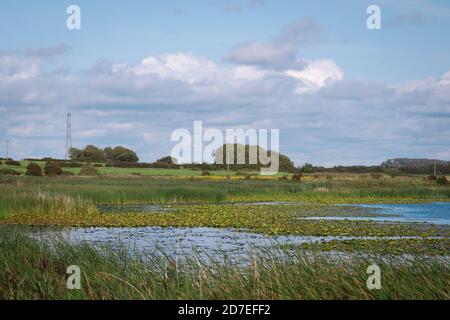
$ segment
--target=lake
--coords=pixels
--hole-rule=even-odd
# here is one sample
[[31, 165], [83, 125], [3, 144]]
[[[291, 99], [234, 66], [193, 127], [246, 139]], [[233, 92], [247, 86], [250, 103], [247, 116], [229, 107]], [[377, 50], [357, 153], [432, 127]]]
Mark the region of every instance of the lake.
[[[269, 236], [241, 230], [209, 228], [176, 228], [146, 227], [131, 228], [127, 227], [113, 228], [96, 228], [67, 228], [61, 229], [37, 228], [33, 233], [36, 237], [44, 238], [59, 236], [72, 242], [77, 243], [85, 241], [96, 246], [106, 245], [116, 248], [123, 246], [130, 250], [136, 249], [143, 254], [158, 251], [172, 256], [190, 254], [195, 251], [205, 252], [210, 255], [225, 255], [234, 256], [247, 255], [253, 248], [261, 248], [284, 244], [297, 244], [336, 240], [377, 239], [376, 237], [353, 237], [289, 236]], [[312, 217], [304, 219], [353, 219], [398, 222], [417, 222], [450, 225], [450, 203], [431, 203], [429, 204], [363, 204], [358, 206], [372, 209], [381, 214], [389, 214], [394, 216], [370, 217]], [[142, 210], [155, 209], [151, 206], [143, 206]], [[399, 239], [399, 237], [384, 237], [390, 239]], [[117, 212], [113, 208], [109, 208], [113, 212]], [[135, 205], [133, 209], [138, 210]]]

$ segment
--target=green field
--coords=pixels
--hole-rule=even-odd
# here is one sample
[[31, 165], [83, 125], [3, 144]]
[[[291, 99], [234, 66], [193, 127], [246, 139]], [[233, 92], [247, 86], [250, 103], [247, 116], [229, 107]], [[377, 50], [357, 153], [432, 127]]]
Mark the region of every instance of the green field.
[[[201, 176], [203, 171], [185, 168], [175, 169], [145, 168], [124, 168], [106, 167], [104, 163], [97, 163], [100, 167], [97, 168], [101, 175], [122, 176], [131, 176], [135, 175], [150, 176], [180, 176], [191, 177]], [[0, 165], [0, 169], [2, 168], [15, 170], [24, 175], [26, 171], [26, 168], [31, 161], [21, 160], [20, 162], [21, 166], [7, 165], [4, 164]], [[231, 176], [236, 175], [236, 171], [232, 171], [216, 170], [209, 173], [213, 176]], [[81, 168], [76, 168], [64, 167], [63, 170], [76, 174], [80, 173]], [[255, 175], [259, 175], [259, 171], [246, 171], [245, 174]], [[45, 161], [34, 161], [32, 162], [39, 164], [43, 169], [45, 165]], [[288, 173], [280, 172], [276, 176], [290, 175]]]

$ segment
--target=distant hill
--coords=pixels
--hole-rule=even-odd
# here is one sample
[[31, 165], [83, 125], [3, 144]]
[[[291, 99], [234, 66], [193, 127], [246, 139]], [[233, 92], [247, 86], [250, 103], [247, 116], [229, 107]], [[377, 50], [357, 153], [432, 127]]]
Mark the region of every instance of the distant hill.
[[383, 167], [394, 168], [428, 168], [434, 165], [435, 162], [438, 166], [446, 166], [450, 165], [450, 161], [446, 161], [433, 159], [419, 159], [399, 158], [395, 158], [393, 159], [389, 159], [381, 163], [382, 168]]

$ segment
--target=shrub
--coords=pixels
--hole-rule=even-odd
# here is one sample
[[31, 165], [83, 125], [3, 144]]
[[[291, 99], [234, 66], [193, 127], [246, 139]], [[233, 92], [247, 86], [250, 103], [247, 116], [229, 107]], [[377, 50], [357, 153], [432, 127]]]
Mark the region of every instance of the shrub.
[[20, 172], [16, 171], [17, 170], [7, 169], [0, 169], [0, 175], [20, 175]]
[[445, 176], [442, 176], [436, 179], [436, 183], [440, 185], [448, 185], [449, 183], [449, 182]]
[[294, 181], [301, 182], [302, 178], [302, 174], [300, 173], [296, 173], [292, 175], [291, 180], [292, 181]]
[[58, 162], [53, 161], [49, 161], [45, 163], [44, 171], [45, 175], [50, 176], [55, 176], [62, 175], [63, 172]]
[[313, 165], [308, 163], [305, 163], [300, 169], [301, 172], [306, 173], [313, 173], [315, 169]]
[[164, 162], [170, 164], [170, 165], [178, 163], [176, 162], [178, 161], [174, 158], [170, 156], [166, 156], [166, 157], [161, 158], [156, 161], [158, 163]]
[[95, 176], [99, 175], [99, 171], [93, 166], [89, 164], [87, 164], [82, 167], [80, 172], [79, 175], [88, 176]]
[[204, 170], [203, 172], [202, 170], [202, 176], [210, 176], [211, 175], [209, 171]]
[[428, 179], [432, 181], [436, 181], [437, 179], [438, 178], [434, 175], [430, 175], [429, 174]]
[[7, 160], [6, 162], [5, 160], [5, 165], [17, 166], [21, 166], [21, 163], [19, 161], [11, 160]]
[[381, 174], [377, 173], [371, 173], [371, 177], [374, 179], [379, 179], [383, 176]]
[[33, 162], [32, 162], [28, 164], [26, 174], [28, 176], [41, 176], [43, 175], [42, 170], [42, 168], [37, 164]]

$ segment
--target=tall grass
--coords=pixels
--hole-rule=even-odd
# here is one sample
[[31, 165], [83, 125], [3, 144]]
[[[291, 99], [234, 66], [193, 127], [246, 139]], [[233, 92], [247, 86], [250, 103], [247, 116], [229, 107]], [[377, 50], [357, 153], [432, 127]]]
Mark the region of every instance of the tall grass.
[[54, 210], [68, 211], [71, 204], [75, 211], [92, 208], [97, 204], [134, 204], [195, 202], [212, 203], [250, 201], [292, 201], [322, 203], [351, 203], [403, 201], [410, 202], [418, 201], [450, 200], [450, 188], [445, 186], [439, 187], [429, 181], [422, 178], [380, 180], [368, 179], [329, 181], [308, 180], [302, 183], [276, 180], [209, 180], [173, 178], [90, 178], [70, 177], [62, 178], [4, 177], [0, 177], [0, 217], [10, 213], [28, 212], [33, 209], [37, 211]]
[[[271, 251], [264, 252], [264, 258], [257, 255], [249, 263], [243, 264], [227, 258], [217, 259], [195, 255], [179, 258], [158, 254], [142, 257], [124, 250], [115, 250], [105, 247], [100, 251], [86, 244], [72, 245], [61, 240], [49, 242], [39, 242], [16, 230], [0, 228], [0, 299], [449, 299], [450, 276], [448, 263], [438, 259], [433, 260], [416, 257], [407, 262], [378, 257], [367, 258], [329, 259], [299, 250], [289, 252], [289, 259], [279, 259], [279, 255]], [[367, 275], [365, 269], [376, 261], [382, 271], [382, 290], [368, 290], [366, 286]], [[66, 286], [66, 268], [70, 265], [78, 265], [81, 270], [81, 290], [68, 290]]]

